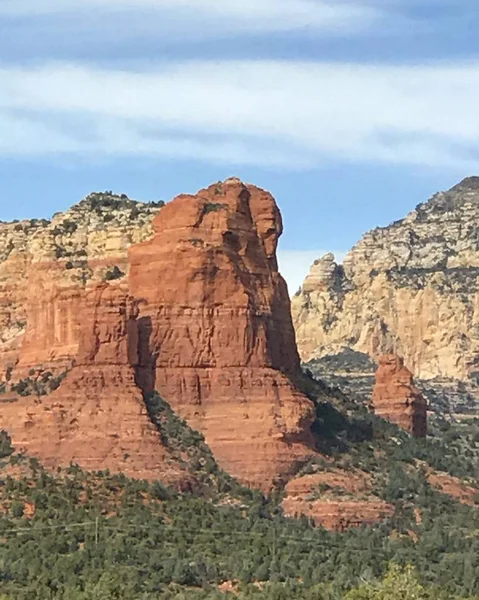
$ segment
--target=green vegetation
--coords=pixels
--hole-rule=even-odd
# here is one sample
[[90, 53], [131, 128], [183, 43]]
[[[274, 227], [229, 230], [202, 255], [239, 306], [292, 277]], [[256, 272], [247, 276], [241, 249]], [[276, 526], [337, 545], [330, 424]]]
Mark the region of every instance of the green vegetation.
[[[10, 437], [0, 433], [0, 591], [11, 600], [220, 600], [426, 600], [479, 599], [479, 508], [463, 505], [433, 488], [427, 477], [431, 468], [469, 479], [477, 475], [477, 463], [474, 453], [469, 456], [451, 429], [438, 427], [431, 440], [414, 440], [396, 427], [367, 413], [363, 406], [338, 398], [333, 405], [325, 387], [306, 377], [302, 383], [316, 404], [315, 434], [322, 456], [305, 464], [302, 473], [337, 469], [366, 471], [371, 478], [371, 494], [395, 506], [395, 515], [374, 526], [363, 526], [340, 533], [314, 526], [308, 518], [286, 518], [281, 508], [282, 492], [273, 493], [269, 499], [257, 491], [247, 490], [219, 468], [202, 435], [190, 428], [156, 392], [145, 397], [148, 414], [172, 454], [195, 478], [181, 486], [183, 491], [170, 489], [160, 482], [137, 481], [107, 472], [85, 473], [77, 465], [48, 474], [37, 461], [12, 452]], [[312, 498], [342, 491], [323, 483], [314, 493]]]
[[78, 228], [78, 224], [73, 221], [69, 220], [65, 220], [60, 223], [56, 225], [52, 232], [54, 236], [65, 235], [70, 235], [74, 233]]
[[[52, 477], [37, 462], [14, 455], [9, 460], [25, 473], [18, 480], [4, 475], [0, 493], [0, 554], [2, 592], [16, 600], [82, 600], [120, 598], [124, 600], [182, 598], [200, 599], [220, 598], [217, 587], [226, 581], [239, 582], [239, 598], [335, 600], [383, 600], [391, 589], [396, 595], [389, 598], [416, 599], [467, 597], [479, 593], [479, 539], [474, 533], [479, 527], [478, 515], [471, 509], [443, 501], [432, 504], [423, 514], [423, 523], [415, 524], [409, 534], [392, 520], [374, 528], [364, 527], [340, 534], [313, 527], [306, 519], [286, 519], [275, 501], [256, 493], [239, 504], [221, 493], [206, 497], [169, 490], [160, 484], [134, 481], [107, 473], [87, 474], [74, 465]], [[402, 566], [416, 564], [418, 576], [409, 569], [392, 568], [382, 583], [375, 583], [386, 573], [391, 560]]]
[[115, 265], [115, 266], [107, 270], [107, 271], [104, 276], [104, 280], [107, 281], [111, 281], [120, 279], [124, 277], [125, 273], [121, 271], [119, 267]]
[[183, 463], [185, 467], [194, 472], [197, 484], [194, 492], [204, 497], [209, 496], [227, 495], [237, 499], [250, 500], [254, 497], [254, 492], [238, 484], [236, 480], [219, 468], [213, 455], [202, 434], [194, 430], [182, 419], [176, 415], [167, 402], [156, 393], [145, 396], [145, 401], [150, 418], [160, 433], [163, 442], [172, 452], [178, 462]]
[[14, 450], [12, 444], [11, 438], [8, 433], [2, 430], [0, 433], [0, 459], [6, 458], [12, 454]]
[[20, 396], [25, 397], [33, 395], [40, 396], [44, 396], [49, 394], [58, 388], [68, 373], [66, 372], [56, 375], [49, 371], [41, 371], [37, 372], [32, 370], [27, 377], [10, 386], [11, 391]]
[[[89, 195], [83, 202], [87, 204], [91, 210], [93, 210], [100, 216], [107, 220], [111, 220], [111, 215], [108, 210], [131, 210], [130, 218], [134, 219], [139, 215], [138, 202], [135, 201], [128, 198], [126, 194], [117, 195], [111, 191], [107, 191], [103, 192], [96, 192]], [[163, 201], [157, 201], [155, 202], [145, 203], [152, 208], [160, 208], [164, 206], [165, 202]]]
[[[371, 473], [374, 494], [395, 506], [395, 515], [374, 527], [363, 526], [340, 534], [315, 527], [307, 518], [291, 519], [282, 515], [280, 493], [269, 498], [245, 488], [219, 469], [202, 435], [192, 430], [156, 393], [145, 398], [149, 414], [171, 452], [194, 472], [197, 483], [178, 493], [157, 482], [134, 481], [108, 472], [87, 474], [75, 465], [54, 475], [46, 473], [38, 462], [14, 454], [7, 460], [23, 473], [17, 480], [5, 474], [0, 490], [0, 562], [3, 593], [16, 600], [172, 599], [343, 600], [423, 600], [479, 597], [479, 510], [459, 503], [430, 487], [424, 464], [460, 475], [472, 474], [476, 465], [438, 438], [428, 441], [414, 440], [395, 427], [367, 414], [360, 406], [346, 412], [325, 401], [317, 401], [316, 434], [329, 461], [311, 460], [303, 472], [335, 468], [360, 469]], [[9, 437], [0, 438], [0, 456], [9, 456], [11, 449]], [[234, 593], [218, 591], [223, 582], [230, 582]], [[326, 485], [317, 494], [332, 492]]]
[[223, 203], [217, 203], [209, 202], [204, 205], [203, 211], [204, 215], [205, 215], [211, 212], [217, 212], [223, 209], [227, 208], [227, 205]]

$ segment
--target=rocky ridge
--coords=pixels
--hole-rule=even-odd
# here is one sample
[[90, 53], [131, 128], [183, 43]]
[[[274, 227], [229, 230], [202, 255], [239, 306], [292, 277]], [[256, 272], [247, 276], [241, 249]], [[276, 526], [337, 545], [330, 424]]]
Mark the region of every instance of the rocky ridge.
[[479, 213], [479, 178], [473, 177], [465, 180], [447, 192], [438, 193], [429, 201], [416, 207], [407, 217], [387, 227], [378, 228], [366, 234], [339, 265], [330, 253], [315, 262], [300, 292], [291, 302], [300, 355], [304, 361], [339, 354], [346, 348], [377, 358], [382, 354], [393, 352], [402, 356], [415, 377], [424, 380], [447, 380], [453, 388], [455, 379], [475, 385], [479, 369], [479, 239], [477, 228]]

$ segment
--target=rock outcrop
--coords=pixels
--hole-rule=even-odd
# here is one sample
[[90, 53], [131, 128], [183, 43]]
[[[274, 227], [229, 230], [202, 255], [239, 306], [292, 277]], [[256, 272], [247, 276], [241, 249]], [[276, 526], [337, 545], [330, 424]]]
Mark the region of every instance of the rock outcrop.
[[376, 414], [396, 424], [409, 432], [415, 437], [424, 438], [427, 433], [427, 402], [418, 389], [414, 385], [412, 373], [405, 367], [403, 359], [396, 355], [392, 354], [380, 356], [372, 399], [372, 405]]
[[310, 426], [314, 414], [312, 403], [294, 386], [300, 367], [286, 286], [277, 269], [276, 246], [282, 231], [281, 216], [271, 194], [233, 179], [214, 185], [195, 196], [180, 196], [166, 206], [136, 203], [121, 195], [93, 194], [66, 213], [54, 216], [53, 220], [0, 225], [0, 400], [4, 400], [0, 426], [11, 432], [15, 444], [52, 466], [74, 461], [90, 469], [106, 468], [136, 476], [172, 480], [186, 476], [176, 457], [171, 457], [150, 421], [142, 395], [157, 390], [190, 425], [204, 434], [221, 466], [247, 484], [267, 490], [290, 475], [315, 451]]
[[138, 358], [137, 305], [119, 285], [111, 285], [104, 283], [90, 292], [82, 299], [82, 325], [79, 331], [79, 346], [74, 365], [59, 388], [48, 396], [26, 397], [3, 405], [0, 414], [0, 429], [6, 429], [11, 435], [16, 448], [40, 459], [48, 468], [73, 463], [92, 471], [108, 469], [113, 472], [121, 472], [132, 477], [163, 480], [170, 484], [182, 486], [188, 483], [189, 476], [169, 453], [148, 416], [141, 392], [136, 385], [134, 366]]
[[418, 206], [405, 219], [367, 233], [348, 254], [341, 265], [336, 263], [332, 255], [327, 255], [313, 265], [300, 293], [293, 299], [292, 308], [300, 355], [304, 361], [340, 353], [346, 348], [366, 354], [376, 359], [382, 354], [392, 352], [400, 354], [415, 377], [425, 380], [436, 378], [476, 382], [479, 372], [479, 248], [477, 234], [477, 223], [479, 216], [479, 178], [468, 178], [447, 192], [439, 193], [426, 203]]
[[373, 484], [371, 476], [361, 471], [344, 471], [336, 469], [330, 471], [302, 476], [292, 480], [286, 485], [285, 494], [282, 505], [286, 515], [294, 517], [304, 515], [312, 519], [316, 525], [321, 526], [328, 530], [341, 531], [366, 524], [372, 525], [394, 514], [394, 506], [385, 502], [373, 494]]
[[277, 242], [282, 230], [280, 213], [271, 195], [253, 186], [246, 186], [235, 178], [201, 191], [195, 196], [180, 196], [165, 206], [154, 222], [156, 235], [152, 240], [130, 248], [130, 287], [133, 296], [144, 301], [140, 306], [140, 381], [145, 392], [155, 388], [192, 427], [202, 432], [221, 466], [241, 481], [267, 490], [294, 471], [312, 452], [313, 443], [310, 431], [313, 414], [312, 403], [296, 389], [292, 381], [299, 371], [299, 358], [296, 348], [286, 284], [278, 272], [276, 257]]
[[0, 385], [8, 380], [17, 381], [27, 378], [30, 369], [41, 368], [61, 372], [70, 367], [78, 351], [80, 327], [82, 320], [82, 298], [85, 291], [104, 281], [127, 277], [129, 269], [127, 251], [129, 246], [151, 237], [153, 219], [164, 203], [144, 204], [108, 192], [92, 194], [66, 212], [55, 215], [51, 221], [35, 220], [16, 223], [0, 223]]

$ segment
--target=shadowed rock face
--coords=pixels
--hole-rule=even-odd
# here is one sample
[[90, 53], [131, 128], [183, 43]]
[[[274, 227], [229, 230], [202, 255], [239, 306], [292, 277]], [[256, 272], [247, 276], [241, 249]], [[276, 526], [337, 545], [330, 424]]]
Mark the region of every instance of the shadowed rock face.
[[154, 223], [156, 235], [153, 240], [130, 248], [130, 288], [133, 296], [144, 301], [140, 306], [140, 350], [139, 383], [145, 391], [156, 388], [189, 423], [192, 427], [202, 432], [222, 467], [246, 483], [268, 489], [277, 481], [283, 479], [311, 454], [312, 441], [309, 427], [313, 418], [312, 403], [296, 389], [291, 380], [300, 370], [286, 284], [277, 270], [276, 247], [282, 228], [280, 213], [271, 195], [253, 186], [245, 186], [238, 180], [232, 179], [199, 192], [196, 196], [180, 196], [164, 208]]
[[415, 437], [426, 437], [427, 431], [427, 402], [415, 386], [411, 372], [405, 367], [403, 359], [396, 355], [392, 354], [380, 356], [372, 400], [374, 410], [377, 415], [389, 420], [411, 433]]

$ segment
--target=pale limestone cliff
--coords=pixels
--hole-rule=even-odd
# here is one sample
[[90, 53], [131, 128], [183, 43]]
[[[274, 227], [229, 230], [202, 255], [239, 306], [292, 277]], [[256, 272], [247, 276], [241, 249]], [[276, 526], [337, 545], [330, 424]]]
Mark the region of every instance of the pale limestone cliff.
[[293, 299], [292, 308], [300, 353], [304, 361], [341, 352], [347, 347], [375, 358], [384, 353], [395, 352], [404, 357], [405, 363], [415, 376], [424, 379], [442, 377], [474, 381], [479, 371], [479, 235], [477, 227], [479, 216], [479, 178], [474, 177], [465, 180], [447, 192], [441, 192], [426, 203], [420, 205], [405, 218], [389, 226], [371, 231], [348, 253], [342, 265], [337, 265], [331, 254], [315, 262], [299, 294]]

